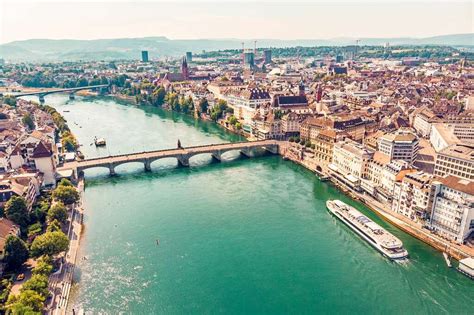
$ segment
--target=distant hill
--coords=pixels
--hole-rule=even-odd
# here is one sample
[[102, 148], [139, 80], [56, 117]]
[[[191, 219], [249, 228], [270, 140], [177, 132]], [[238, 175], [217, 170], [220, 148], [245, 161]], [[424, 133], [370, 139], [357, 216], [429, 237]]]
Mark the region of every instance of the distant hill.
[[[183, 55], [187, 50], [197, 53], [203, 50], [209, 51], [227, 49], [240, 49], [242, 41], [246, 42], [246, 47], [253, 47], [253, 41], [237, 39], [208, 39], [186, 40], [171, 40], [162, 36], [157, 37], [131, 38], [86, 40], [69, 40], [35, 39], [11, 42], [0, 46], [0, 57], [8, 61], [48, 61], [101, 60], [128, 59], [140, 59], [140, 50], [148, 50], [151, 59], [166, 56], [176, 56]], [[474, 45], [474, 33], [460, 34], [437, 36], [426, 38], [360, 38], [360, 45], [382, 45], [388, 42], [392, 45], [434, 45], [467, 46]], [[299, 40], [257, 39], [258, 47], [283, 47], [306, 46], [343, 46], [355, 44], [355, 38], [335, 38], [327, 40]]]

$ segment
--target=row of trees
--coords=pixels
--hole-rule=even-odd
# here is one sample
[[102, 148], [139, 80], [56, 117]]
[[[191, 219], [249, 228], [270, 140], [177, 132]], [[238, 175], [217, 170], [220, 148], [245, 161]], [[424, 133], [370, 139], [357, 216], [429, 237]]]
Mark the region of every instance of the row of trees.
[[308, 148], [315, 149], [315, 144], [311, 143], [311, 141], [309, 139], [305, 140], [306, 139], [301, 139], [298, 137], [290, 137], [289, 140], [289, 142], [295, 143], [299, 143], [299, 144], [304, 146]]
[[63, 233], [62, 228], [67, 222], [67, 210], [66, 206], [77, 202], [80, 195], [68, 180], [63, 179], [49, 197], [45, 196], [38, 201], [33, 212], [29, 213], [24, 197], [13, 196], [6, 204], [4, 211], [5, 216], [20, 226], [23, 238], [15, 236], [9, 236], [6, 240], [4, 258], [7, 270], [16, 271], [20, 269], [26, 260], [30, 257], [37, 259], [37, 265], [34, 269], [32, 278], [23, 284], [19, 295], [15, 296], [10, 295], [6, 304], [8, 310], [22, 314], [21, 310], [35, 312], [40, 312], [48, 295], [47, 285], [48, 277], [52, 270], [52, 257], [67, 250], [69, 246], [69, 238]]
[[40, 257], [37, 261], [37, 264], [32, 271], [32, 277], [24, 283], [20, 290], [20, 294], [16, 295], [10, 294], [6, 303], [6, 309], [13, 314], [39, 314], [42, 312], [44, 304], [49, 294], [48, 287], [48, 279], [53, 269], [52, 260], [50, 256], [45, 255]]
[[48, 113], [52, 116], [53, 121], [56, 126], [59, 133], [61, 137], [61, 142], [64, 149], [69, 152], [73, 152], [77, 148], [78, 144], [77, 140], [71, 132], [64, 117], [52, 107], [47, 105], [43, 105], [40, 109]]
[[130, 87], [130, 82], [127, 80], [131, 78], [124, 74], [109, 77], [96, 75], [89, 79], [85, 77], [80, 77], [74, 80], [68, 79], [61, 81], [57, 80], [55, 73], [43, 72], [37, 72], [33, 74], [22, 74], [17, 80], [22, 86], [38, 88], [70, 88], [87, 86], [96, 85], [109, 84], [124, 88]]

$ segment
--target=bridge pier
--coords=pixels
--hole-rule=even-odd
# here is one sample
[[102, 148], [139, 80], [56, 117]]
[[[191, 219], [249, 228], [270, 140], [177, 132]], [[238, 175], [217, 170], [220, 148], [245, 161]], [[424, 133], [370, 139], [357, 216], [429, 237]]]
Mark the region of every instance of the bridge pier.
[[151, 162], [149, 160], [145, 160], [144, 162], [144, 166], [145, 172], [151, 172]]
[[178, 163], [179, 166], [188, 167], [189, 167], [189, 157], [186, 155], [181, 155], [177, 157]]
[[279, 153], [278, 150], [278, 146], [274, 145], [272, 145], [270, 146], [264, 147], [265, 150], [273, 154], [277, 154]]
[[243, 148], [240, 150], [240, 154], [244, 156], [245, 157], [250, 158], [252, 157], [252, 153], [250, 148], [246, 147], [248, 148]]
[[40, 104], [43, 104], [45, 101], [44, 95], [40, 94], [38, 95]]
[[214, 152], [211, 154], [213, 161], [220, 162], [222, 161], [221, 154], [221, 152], [217, 151], [215, 152]]
[[69, 100], [74, 100], [75, 98], [75, 93], [70, 93], [69, 96]]
[[110, 176], [114, 176], [116, 175], [115, 170], [115, 166], [113, 164], [109, 164], [109, 168]]

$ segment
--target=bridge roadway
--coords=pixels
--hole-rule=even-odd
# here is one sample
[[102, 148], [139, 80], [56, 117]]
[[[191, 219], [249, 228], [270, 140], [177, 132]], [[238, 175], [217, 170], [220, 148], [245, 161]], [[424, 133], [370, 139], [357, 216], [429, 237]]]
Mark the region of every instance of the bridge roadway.
[[43, 96], [43, 97], [49, 94], [67, 92], [75, 92], [81, 90], [85, 90], [89, 89], [100, 88], [109, 87], [109, 85], [107, 84], [103, 84], [101, 85], [97, 85], [80, 87], [70, 88], [56, 89], [46, 90], [42, 90], [34, 92], [28, 92], [24, 93], [12, 94], [11, 95], [15, 97], [29, 96], [34, 95]]
[[115, 175], [115, 168], [122, 164], [134, 162], [140, 162], [144, 164], [145, 171], [151, 171], [151, 163], [157, 160], [165, 158], [176, 158], [180, 166], [189, 166], [189, 161], [191, 157], [201, 154], [210, 154], [215, 160], [220, 161], [222, 156], [225, 152], [237, 150], [241, 152], [244, 156], [252, 157], [252, 150], [260, 148], [275, 154], [279, 154], [279, 142], [275, 140], [258, 140], [260, 141], [241, 142], [205, 145], [182, 148], [168, 149], [144, 152], [111, 156], [94, 158], [77, 161], [68, 162], [58, 169], [58, 171], [68, 170], [72, 170], [75, 176], [80, 176], [84, 170], [99, 167], [108, 168], [111, 175]]

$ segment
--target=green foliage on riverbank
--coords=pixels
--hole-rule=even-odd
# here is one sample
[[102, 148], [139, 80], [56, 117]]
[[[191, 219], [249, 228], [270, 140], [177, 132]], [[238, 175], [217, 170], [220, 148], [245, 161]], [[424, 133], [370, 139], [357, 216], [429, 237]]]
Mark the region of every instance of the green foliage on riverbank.
[[66, 205], [69, 205], [74, 203], [78, 201], [79, 199], [79, 194], [77, 190], [73, 187], [69, 186], [59, 186], [53, 191], [52, 196], [55, 200], [59, 201]]
[[27, 246], [25, 242], [16, 236], [9, 235], [6, 240], [4, 250], [4, 261], [6, 264], [8, 270], [16, 270], [20, 269], [23, 264], [28, 258], [29, 255]]
[[60, 231], [56, 231], [52, 232], [47, 232], [35, 238], [35, 239], [31, 245], [30, 250], [32, 257], [38, 257], [44, 255], [48, 255], [53, 256], [65, 251], [69, 248], [69, 240], [65, 234]]
[[25, 228], [29, 221], [29, 216], [25, 199], [19, 196], [14, 196], [9, 199], [5, 205], [5, 210], [4, 208], [5, 215], [8, 219], [19, 225], [20, 227]]
[[38, 259], [36, 267], [32, 270], [32, 277], [23, 284], [19, 295], [14, 295], [10, 294], [6, 303], [6, 309], [13, 314], [40, 314], [43, 309], [44, 303], [49, 295], [48, 284], [48, 278], [53, 269], [51, 257], [49, 256], [43, 256]]
[[211, 109], [211, 113], [210, 115], [212, 120], [216, 121], [224, 116], [225, 113], [233, 113], [233, 111], [229, 106], [228, 108], [227, 102], [223, 100], [219, 100], [217, 104]]

